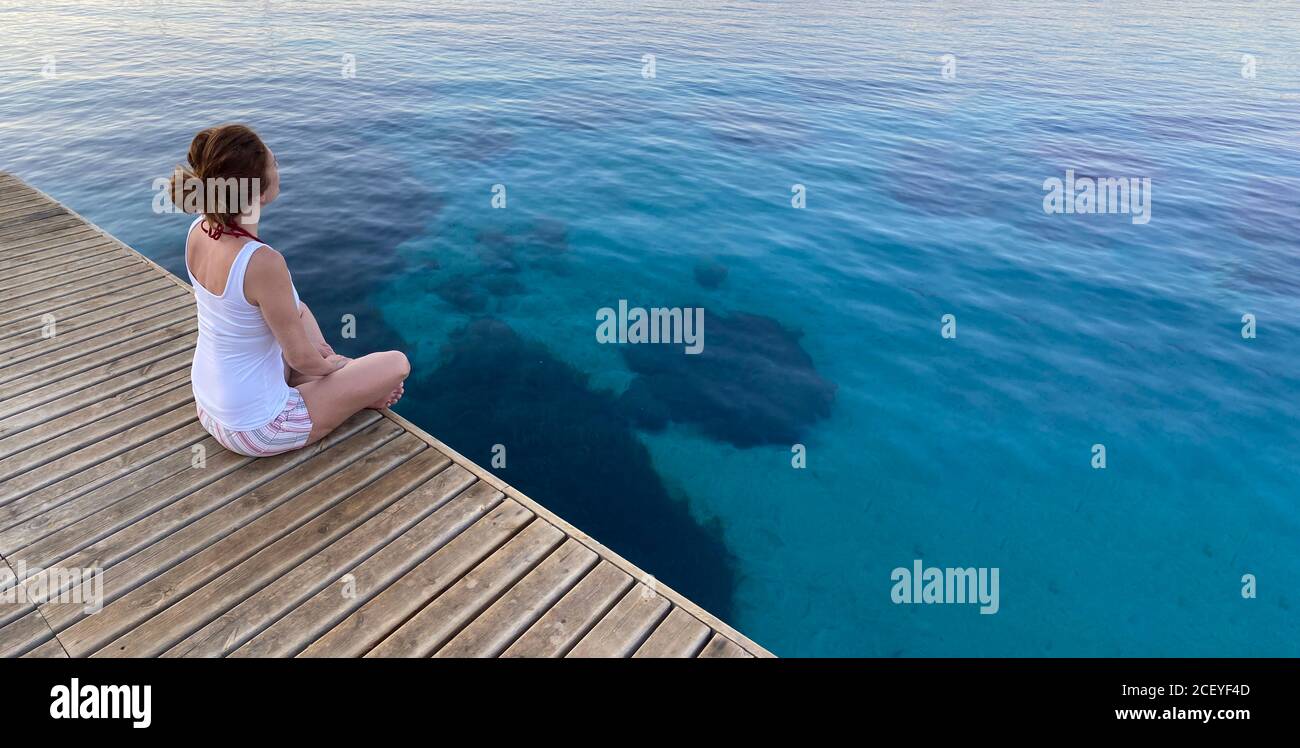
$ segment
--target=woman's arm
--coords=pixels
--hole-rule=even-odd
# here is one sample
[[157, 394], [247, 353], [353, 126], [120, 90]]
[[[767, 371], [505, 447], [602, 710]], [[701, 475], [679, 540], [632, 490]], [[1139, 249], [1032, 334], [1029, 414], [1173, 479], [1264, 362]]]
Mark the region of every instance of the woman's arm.
[[308, 336], [294, 298], [290, 276], [283, 256], [267, 246], [256, 250], [248, 264], [244, 285], [245, 298], [253, 305], [260, 307], [263, 316], [283, 350], [286, 361], [295, 370], [307, 376], [324, 376], [342, 367], [347, 362], [343, 357], [335, 355], [326, 356]]
[[327, 343], [316, 319], [306, 303], [299, 301], [299, 310], [304, 330], [309, 339], [320, 353], [327, 358], [335, 353], [331, 346]]

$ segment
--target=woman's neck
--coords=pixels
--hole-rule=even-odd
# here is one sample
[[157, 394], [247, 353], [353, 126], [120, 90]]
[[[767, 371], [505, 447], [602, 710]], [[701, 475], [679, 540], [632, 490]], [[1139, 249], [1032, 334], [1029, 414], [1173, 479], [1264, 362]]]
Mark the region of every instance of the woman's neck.
[[254, 236], [258, 235], [258, 230], [259, 218], [241, 215], [235, 218], [235, 225]]

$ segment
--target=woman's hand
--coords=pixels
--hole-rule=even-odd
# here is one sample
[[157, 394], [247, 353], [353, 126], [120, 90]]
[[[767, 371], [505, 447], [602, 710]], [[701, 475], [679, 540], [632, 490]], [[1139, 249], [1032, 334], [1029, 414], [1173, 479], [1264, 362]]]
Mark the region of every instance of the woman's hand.
[[[324, 355], [325, 360], [331, 365], [334, 366], [335, 371], [342, 368], [353, 360], [349, 358], [338, 354], [331, 353]], [[327, 348], [330, 346], [326, 345], [323, 347]]]
[[321, 341], [316, 344], [317, 351], [326, 359], [336, 354], [330, 345], [327, 342]]

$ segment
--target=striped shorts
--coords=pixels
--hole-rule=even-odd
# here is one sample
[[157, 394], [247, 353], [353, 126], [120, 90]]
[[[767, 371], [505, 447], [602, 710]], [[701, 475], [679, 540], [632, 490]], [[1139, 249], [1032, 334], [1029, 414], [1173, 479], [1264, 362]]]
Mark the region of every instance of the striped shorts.
[[222, 446], [239, 454], [252, 457], [270, 456], [298, 449], [306, 445], [313, 426], [305, 403], [297, 389], [291, 388], [289, 397], [283, 409], [271, 422], [257, 429], [242, 431], [231, 430], [223, 426], [199, 406], [197, 410], [200, 423]]

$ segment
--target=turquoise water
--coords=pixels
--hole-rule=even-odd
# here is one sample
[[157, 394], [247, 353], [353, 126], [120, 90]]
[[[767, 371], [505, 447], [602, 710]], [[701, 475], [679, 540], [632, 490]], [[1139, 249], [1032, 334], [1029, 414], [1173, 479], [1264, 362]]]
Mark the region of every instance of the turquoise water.
[[[341, 350], [405, 349], [415, 368], [399, 411], [483, 465], [504, 445], [503, 477], [781, 655], [1296, 655], [1300, 596], [1297, 359], [1300, 276], [1300, 5], [1159, 3], [1015, 4], [722, 3], [88, 3], [0, 3], [0, 163], [177, 272], [185, 217], [153, 214], [151, 182], [182, 157], [196, 129], [227, 120], [252, 123], [278, 154], [285, 190], [260, 232], [288, 257], [298, 286], [328, 330], [351, 313], [359, 331]], [[676, 346], [597, 345], [595, 312], [622, 299], [642, 307], [704, 307], [705, 353], [689, 358]], [[893, 605], [890, 572], [913, 563], [1000, 569], [1000, 612], [981, 616], [972, 605]], [[1046, 215], [1042, 182], [1070, 169], [1081, 175], [1151, 178], [1151, 223], [1120, 215]], [[1243, 599], [1242, 575], [1255, 574], [1259, 596]], [[1106, 445], [1106, 469], [1092, 469], [1093, 444]], [[792, 444], [805, 445], [807, 468], [792, 468]], [[1242, 338], [1242, 315], [1256, 317], [1258, 337]], [[943, 315], [955, 315], [957, 338], [940, 335]], [[806, 208], [791, 206], [793, 185], [805, 186]], [[506, 186], [506, 208], [490, 205], [496, 184]], [[956, 56], [956, 77], [943, 76], [944, 54]], [[1255, 77], [1243, 76], [1243, 54], [1255, 56]], [[342, 75], [344, 54], [355, 59], [355, 78]]]

